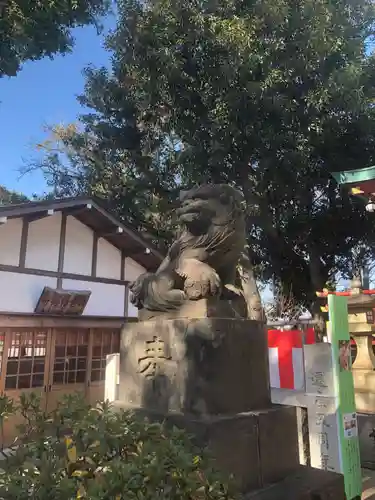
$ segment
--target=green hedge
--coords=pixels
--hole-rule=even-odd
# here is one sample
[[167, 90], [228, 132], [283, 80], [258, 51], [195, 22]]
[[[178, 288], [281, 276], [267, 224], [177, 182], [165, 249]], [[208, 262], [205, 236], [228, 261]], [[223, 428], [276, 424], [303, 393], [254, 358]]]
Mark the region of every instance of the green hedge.
[[2, 431], [5, 418], [10, 418], [14, 412], [21, 412], [26, 422], [20, 428], [20, 435], [16, 442], [17, 447], [13, 456], [0, 461], [0, 499], [23, 500], [69, 500], [79, 498], [95, 500], [187, 500], [204, 499], [217, 500], [234, 499], [236, 495], [233, 490], [212, 467], [212, 461], [207, 452], [196, 449], [189, 437], [184, 431], [139, 419], [130, 413], [114, 411], [106, 401], [90, 408], [78, 395], [65, 397], [54, 412], [47, 415], [42, 410], [39, 398], [34, 395], [22, 395], [18, 408], [6, 397], [0, 397], [0, 422]]

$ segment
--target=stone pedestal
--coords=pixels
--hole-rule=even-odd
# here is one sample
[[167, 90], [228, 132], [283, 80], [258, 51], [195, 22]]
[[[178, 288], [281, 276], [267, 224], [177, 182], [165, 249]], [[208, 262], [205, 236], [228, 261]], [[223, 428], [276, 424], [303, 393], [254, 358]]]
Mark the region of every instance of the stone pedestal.
[[[295, 494], [291, 486], [282, 487], [283, 481], [301, 471], [299, 463], [296, 412], [292, 407], [271, 405], [270, 394], [267, 339], [264, 325], [258, 322], [244, 319], [210, 317], [188, 318], [164, 318], [160, 317], [125, 326], [123, 330], [120, 351], [120, 383], [118, 407], [130, 409], [150, 418], [186, 428], [200, 447], [209, 446], [215, 456], [218, 468], [233, 474], [242, 492], [247, 493], [254, 492], [254, 500], [329, 498], [337, 500], [344, 500], [342, 475], [329, 474], [329, 482], [336, 482], [335, 497], [306, 496], [303, 488]], [[304, 479], [305, 483], [313, 481], [309, 490], [317, 492], [320, 487], [316, 477], [328, 477], [324, 471], [316, 471], [315, 475]], [[272, 496], [262, 496], [269, 486], [276, 483], [282, 488]]]
[[243, 492], [253, 491], [285, 478], [288, 474], [292, 473], [299, 467], [297, 427], [295, 409], [291, 407], [276, 406], [262, 411], [246, 412], [230, 415], [197, 417], [176, 412], [162, 413], [139, 408], [118, 401], [114, 403], [117, 408], [130, 410], [140, 417], [146, 417], [154, 421], [165, 422], [170, 425], [186, 429], [193, 438], [196, 445], [201, 448], [209, 447], [215, 457], [217, 468], [225, 472], [234, 474], [239, 489]]
[[129, 404], [163, 412], [178, 411], [195, 415], [207, 415], [230, 414], [271, 407], [270, 394], [267, 341], [263, 326], [258, 322], [239, 319], [201, 318], [199, 319], [172, 319], [140, 322], [129, 326], [123, 331], [120, 349], [120, 400]]

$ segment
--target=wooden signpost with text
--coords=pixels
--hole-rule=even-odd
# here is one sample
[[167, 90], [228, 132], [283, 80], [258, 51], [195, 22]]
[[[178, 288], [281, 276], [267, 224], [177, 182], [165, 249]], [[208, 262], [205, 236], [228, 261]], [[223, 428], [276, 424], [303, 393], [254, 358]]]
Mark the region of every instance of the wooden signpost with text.
[[347, 500], [360, 500], [362, 488], [357, 417], [355, 403], [353, 378], [351, 368], [351, 357], [347, 302], [348, 292], [331, 292], [326, 290], [317, 293], [318, 297], [328, 298], [328, 304], [321, 309], [328, 314], [327, 331], [327, 342], [303, 342], [303, 390], [294, 387], [288, 389], [272, 386], [272, 372], [271, 376], [271, 394], [273, 403], [306, 408], [308, 421], [310, 461], [312, 467], [344, 474], [346, 496]]
[[334, 294], [328, 294], [328, 309], [329, 319], [327, 332], [328, 336], [328, 341], [331, 345], [335, 401], [337, 427], [339, 443], [339, 454], [341, 469], [344, 476], [346, 494], [348, 500], [361, 498], [362, 487], [357, 418], [355, 403], [353, 378], [351, 370], [351, 355], [347, 301], [347, 297]]

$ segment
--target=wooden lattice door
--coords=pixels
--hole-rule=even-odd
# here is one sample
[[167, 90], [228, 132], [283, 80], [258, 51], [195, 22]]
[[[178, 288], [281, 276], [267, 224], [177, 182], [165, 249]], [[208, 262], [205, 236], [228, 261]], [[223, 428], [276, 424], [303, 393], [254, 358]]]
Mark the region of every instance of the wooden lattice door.
[[91, 329], [91, 345], [90, 368], [88, 399], [89, 403], [93, 404], [99, 400], [104, 400], [106, 361], [107, 355], [119, 352], [120, 342], [120, 329]]
[[[15, 329], [5, 329], [4, 336], [1, 377], [1, 386], [2, 392], [12, 399], [18, 404], [20, 395], [24, 393], [29, 396], [33, 392], [41, 398], [41, 408], [44, 409], [46, 404], [49, 356], [50, 340], [49, 330], [41, 328], [19, 328]], [[24, 421], [19, 411], [14, 416], [6, 421], [4, 426], [2, 440], [4, 445], [10, 445], [18, 433], [17, 426]]]
[[79, 393], [86, 397], [87, 390], [88, 376], [89, 337], [90, 329], [57, 328], [53, 330], [51, 350], [51, 360], [47, 393], [47, 407], [49, 411], [55, 408], [64, 394], [68, 394]]

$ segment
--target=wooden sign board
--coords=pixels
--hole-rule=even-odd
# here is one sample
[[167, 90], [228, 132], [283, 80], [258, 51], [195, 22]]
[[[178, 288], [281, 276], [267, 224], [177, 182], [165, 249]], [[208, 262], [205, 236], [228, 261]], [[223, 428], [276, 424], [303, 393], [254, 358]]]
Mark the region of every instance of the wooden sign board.
[[318, 343], [311, 345], [304, 345], [304, 365], [306, 381], [306, 393], [309, 395], [318, 396], [335, 397], [334, 386], [334, 380], [331, 347], [329, 343]]
[[307, 408], [311, 465], [313, 467], [340, 473], [344, 475], [346, 498], [350, 500], [356, 500], [360, 498], [362, 490], [357, 418], [355, 406], [353, 377], [351, 370], [350, 340], [348, 319], [347, 300], [345, 296], [328, 295], [329, 312], [328, 335], [329, 343], [321, 343], [310, 345], [304, 345], [304, 357], [305, 387], [304, 391], [271, 388], [272, 403]]
[[38, 314], [72, 315], [78, 316], [83, 314], [85, 308], [91, 295], [91, 291], [72, 291], [60, 289], [55, 289], [45, 286], [36, 306], [34, 312]]
[[334, 472], [342, 473], [340, 457], [340, 441], [338, 436], [337, 409], [336, 401], [335, 397], [319, 396], [310, 396], [307, 407], [308, 413], [309, 441], [311, 466], [317, 468]]
[[351, 359], [347, 301], [346, 297], [330, 295], [328, 299], [329, 310], [328, 339], [332, 347], [332, 361], [336, 404], [336, 418], [339, 442], [341, 471], [344, 476], [346, 496], [348, 500], [360, 499], [362, 487], [357, 419], [355, 403], [353, 376], [351, 370]]
[[317, 344], [304, 346], [304, 356], [306, 379], [306, 388], [311, 466], [320, 469], [341, 473], [339, 430], [337, 420], [337, 404], [335, 392], [333, 363], [332, 358], [332, 349], [330, 344], [326, 343], [319, 343]]

